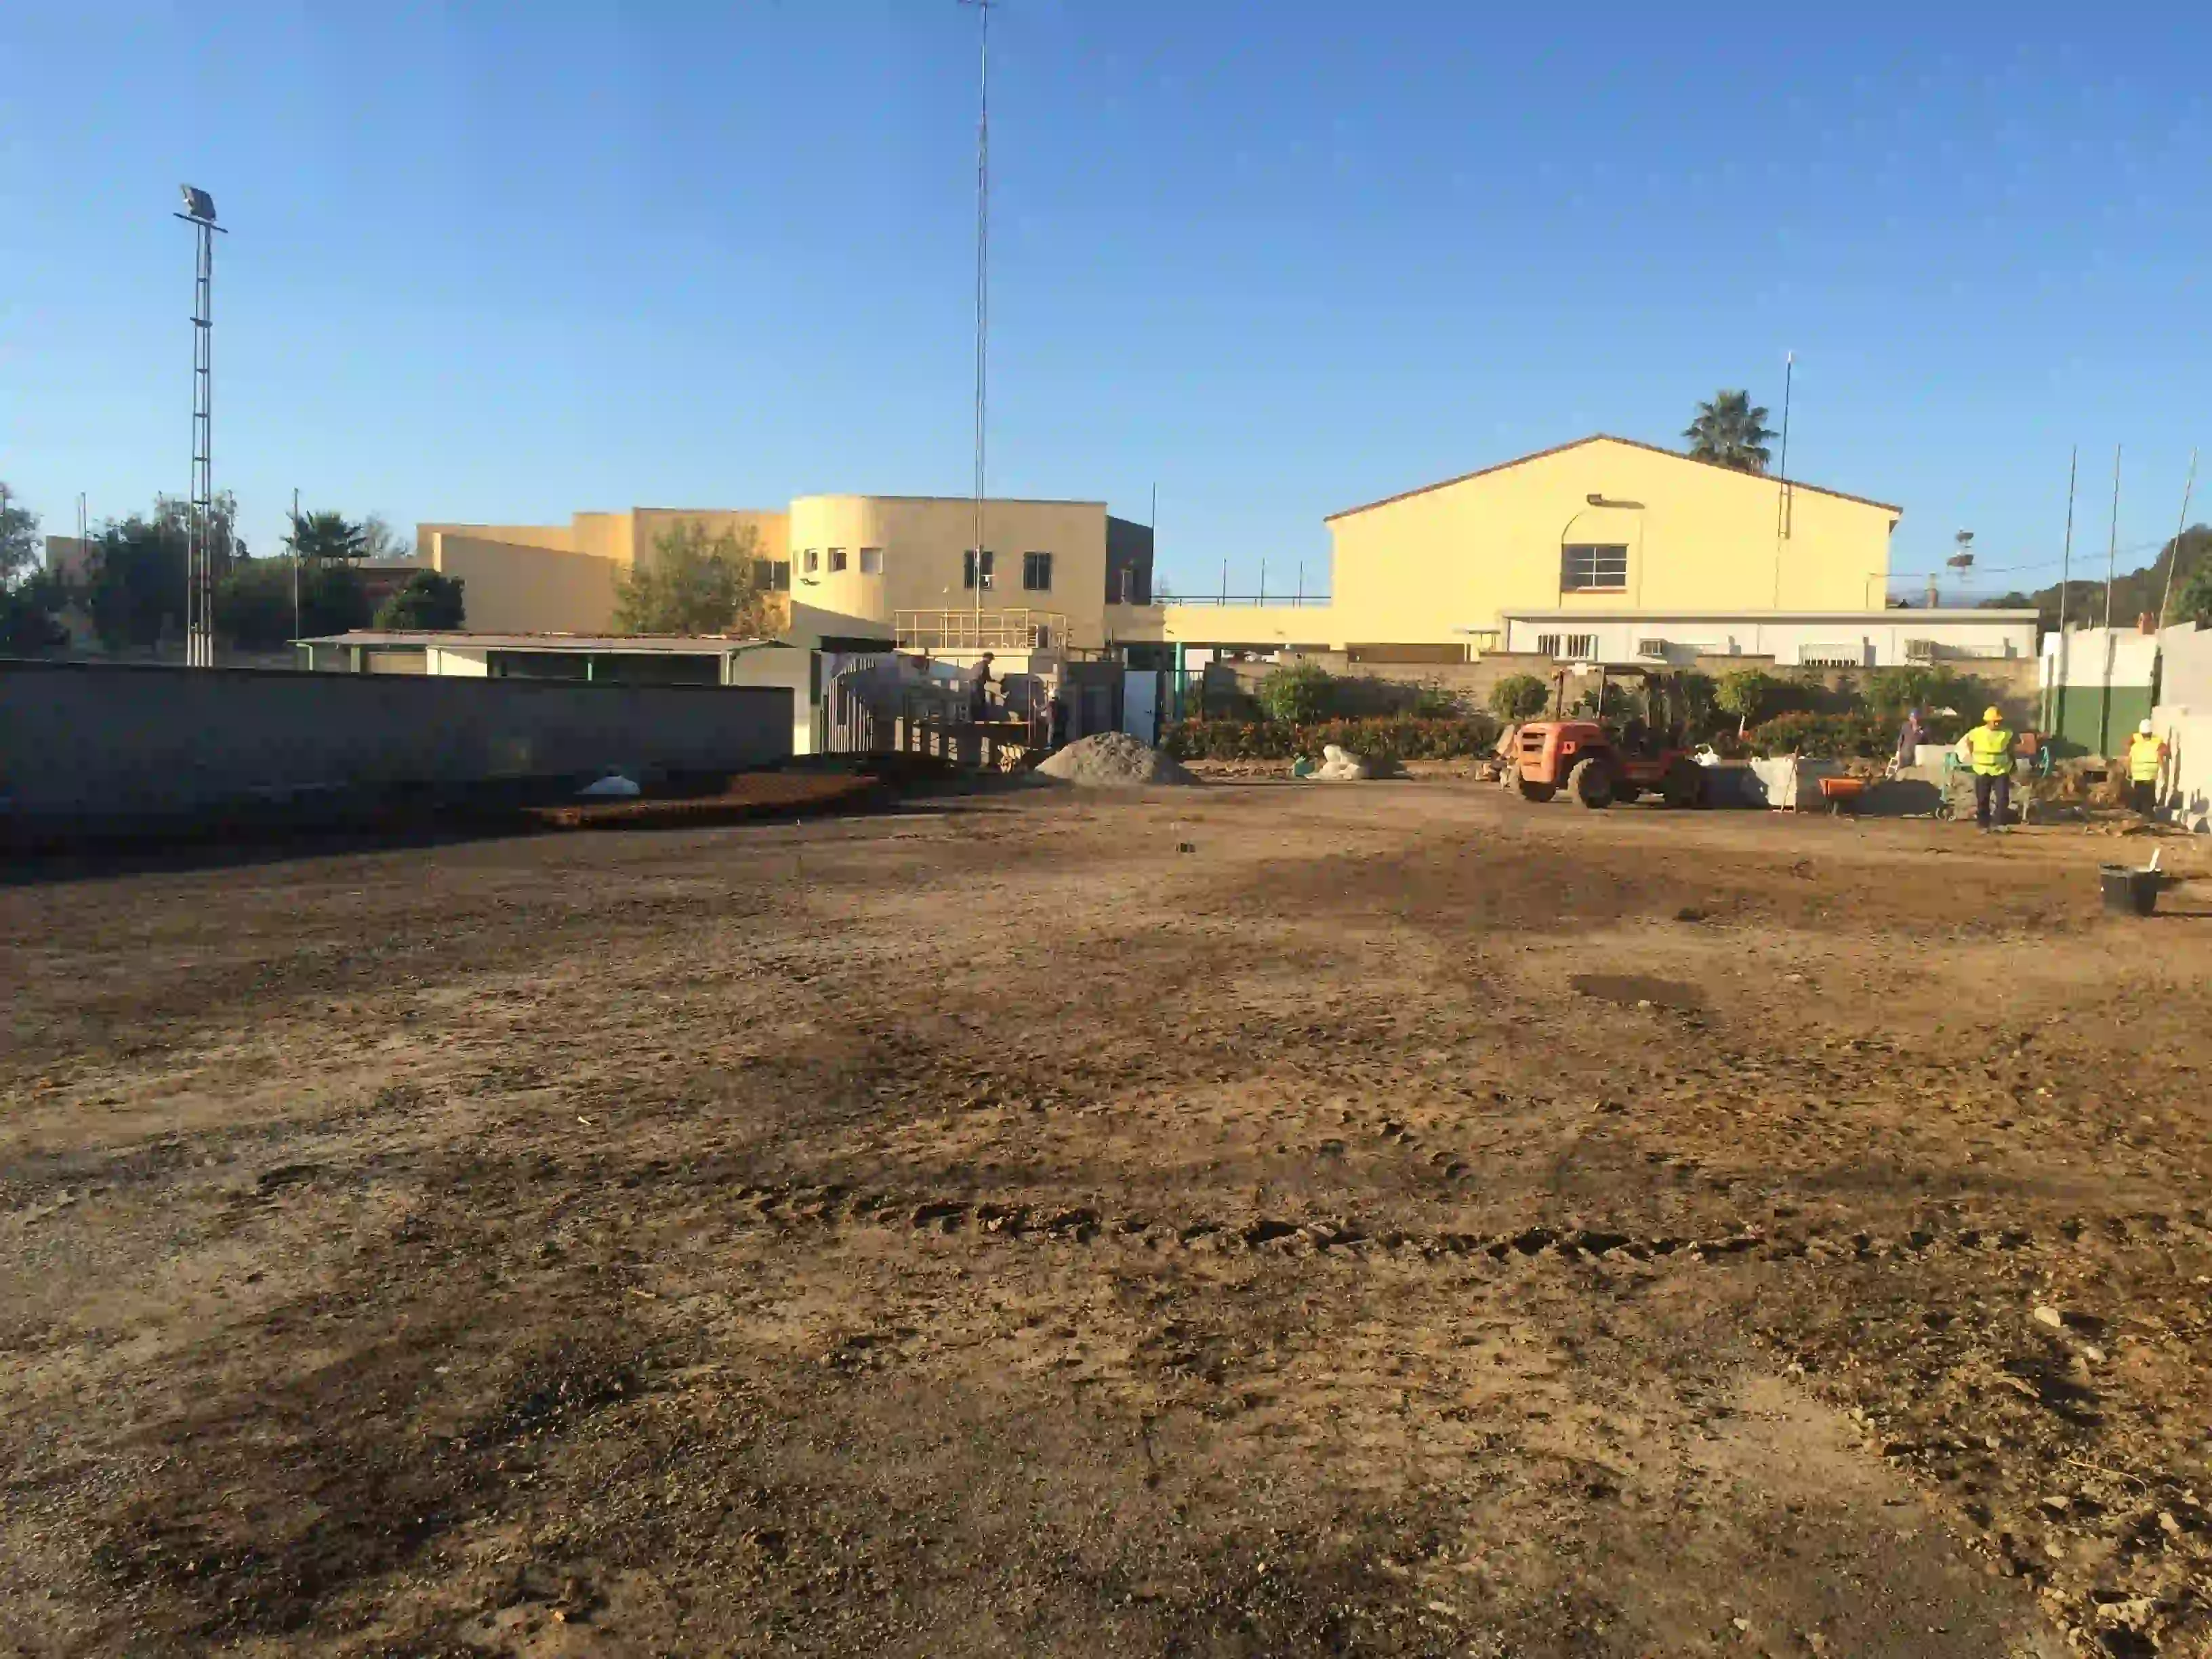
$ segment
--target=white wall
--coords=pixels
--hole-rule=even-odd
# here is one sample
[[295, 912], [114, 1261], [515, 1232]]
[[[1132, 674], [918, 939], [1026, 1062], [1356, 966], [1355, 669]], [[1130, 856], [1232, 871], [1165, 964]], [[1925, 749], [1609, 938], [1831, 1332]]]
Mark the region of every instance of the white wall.
[[814, 705], [809, 696], [812, 686], [811, 650], [773, 645], [735, 653], [726, 657], [723, 679], [726, 685], [779, 687], [791, 690], [793, 700], [792, 744], [793, 755], [816, 753], [814, 736]]
[[1906, 665], [1908, 641], [1934, 641], [1939, 662], [2032, 657], [2035, 652], [2034, 619], [2000, 612], [1885, 611], [1857, 614], [1659, 616], [1610, 618], [1601, 615], [1508, 614], [1503, 649], [1510, 652], [1535, 652], [1540, 635], [1595, 635], [1595, 659], [1613, 662], [1635, 660], [1644, 641], [1665, 640], [1668, 660], [1687, 664], [1701, 654], [1772, 657], [1779, 665], [1799, 665], [1811, 658], [1843, 659], [1863, 667]]
[[433, 675], [447, 677], [488, 678], [488, 651], [484, 649], [470, 650], [428, 647], [426, 650], [426, 672]]
[[[2160, 654], [2160, 637], [2130, 629], [2084, 629], [2069, 630], [2063, 641], [2055, 631], [2043, 640], [2040, 684], [2046, 688], [2058, 684], [2075, 687], [2105, 685], [2139, 687], [2152, 685]], [[2058, 672], [2063, 652], [2063, 673]]]

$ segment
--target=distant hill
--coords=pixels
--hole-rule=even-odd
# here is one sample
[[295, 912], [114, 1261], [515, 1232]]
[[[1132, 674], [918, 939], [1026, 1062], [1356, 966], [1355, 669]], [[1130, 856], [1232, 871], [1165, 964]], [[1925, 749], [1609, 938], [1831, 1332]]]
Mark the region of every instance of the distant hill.
[[[2114, 625], [2131, 628], [2141, 613], [2158, 611], [2166, 591], [2166, 572], [2176, 548], [2171, 538], [2150, 565], [2118, 575], [2113, 584], [2112, 616]], [[2066, 612], [2069, 626], [2101, 625], [2105, 616], [2105, 585], [2101, 577], [2092, 579], [2075, 578], [2064, 584], [2068, 593]], [[2037, 609], [2041, 628], [2048, 631], [2058, 626], [2060, 583], [2030, 593], [2014, 591], [1984, 602], [1979, 609]], [[2179, 538], [2182, 564], [2172, 586], [2177, 594], [2196, 568], [2212, 556], [2212, 528], [2201, 524], [2190, 527]], [[2075, 569], [2096, 563], [2095, 551], [2085, 555], [2076, 548]]]

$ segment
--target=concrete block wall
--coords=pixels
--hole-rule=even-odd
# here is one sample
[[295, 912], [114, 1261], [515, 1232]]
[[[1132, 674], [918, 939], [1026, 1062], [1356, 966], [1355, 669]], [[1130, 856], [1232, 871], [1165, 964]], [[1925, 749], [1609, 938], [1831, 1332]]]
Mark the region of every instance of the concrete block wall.
[[590, 777], [611, 766], [688, 772], [736, 771], [779, 764], [793, 753], [793, 695], [787, 689], [586, 685], [520, 680], [274, 672], [0, 660], [0, 823], [120, 827], [184, 818], [307, 793], [325, 796]]

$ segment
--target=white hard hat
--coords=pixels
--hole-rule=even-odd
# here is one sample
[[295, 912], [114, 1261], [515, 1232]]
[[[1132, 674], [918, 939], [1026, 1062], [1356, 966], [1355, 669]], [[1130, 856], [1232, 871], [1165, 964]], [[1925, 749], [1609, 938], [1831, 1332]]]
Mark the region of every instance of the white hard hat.
[[2152, 720], [2145, 719], [2139, 722], [2138, 732], [2143, 735], [2152, 735], [2154, 732], [2154, 725]]

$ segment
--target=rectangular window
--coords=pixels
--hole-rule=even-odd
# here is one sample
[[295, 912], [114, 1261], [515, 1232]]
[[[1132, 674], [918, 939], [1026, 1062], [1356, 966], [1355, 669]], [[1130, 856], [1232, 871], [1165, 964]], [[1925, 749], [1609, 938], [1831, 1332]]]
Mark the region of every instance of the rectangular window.
[[753, 580], [756, 587], [770, 592], [789, 592], [791, 579], [791, 568], [788, 561], [757, 560], [753, 562]]
[[1621, 544], [1569, 544], [1562, 549], [1561, 589], [1567, 592], [1614, 592], [1626, 590], [1628, 548]]
[[805, 574], [811, 574], [817, 573], [819, 569], [819, 554], [817, 550], [807, 549], [802, 554], [803, 569]]
[[[963, 553], [963, 588], [972, 590], [978, 587], [978, 555], [973, 549]], [[993, 586], [994, 553], [986, 549], [981, 554], [981, 586], [987, 591]]]
[[837, 546], [828, 549], [828, 568], [832, 574], [845, 571], [848, 567], [847, 550]]
[[1023, 587], [1027, 592], [1049, 592], [1052, 585], [1053, 556], [1050, 552], [1031, 551], [1024, 554]]
[[1591, 660], [1596, 656], [1596, 636], [1593, 634], [1563, 635], [1559, 634], [1541, 634], [1536, 637], [1536, 650], [1539, 654], [1547, 655], [1558, 660]]
[[865, 575], [883, 574], [883, 549], [863, 547], [859, 551], [859, 567], [860, 574]]

